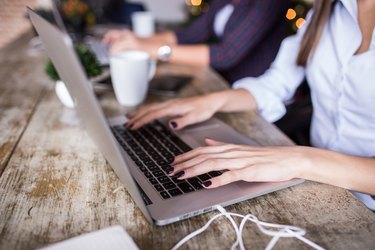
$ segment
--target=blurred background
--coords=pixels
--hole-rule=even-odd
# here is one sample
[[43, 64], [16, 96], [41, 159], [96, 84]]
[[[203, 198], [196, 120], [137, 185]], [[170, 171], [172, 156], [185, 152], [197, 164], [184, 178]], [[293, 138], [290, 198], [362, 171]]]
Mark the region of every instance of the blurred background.
[[[111, 23], [117, 23], [129, 25], [129, 11], [148, 10], [154, 15], [156, 22], [160, 29], [163, 27], [172, 27], [185, 24], [190, 22], [196, 17], [209, 10], [210, 0], [110, 0], [53, 0], [57, 3], [65, 21], [85, 29], [96, 24]], [[26, 10], [26, 6], [36, 9], [47, 17], [54, 18], [51, 14], [52, 0], [0, 0], [0, 48], [11, 42], [24, 32], [28, 31], [31, 27], [30, 23], [25, 14]], [[291, 33], [295, 32], [304, 22], [304, 18], [308, 10], [311, 6], [313, 0], [291, 0], [293, 8], [289, 9], [285, 16], [290, 22], [290, 29]]]

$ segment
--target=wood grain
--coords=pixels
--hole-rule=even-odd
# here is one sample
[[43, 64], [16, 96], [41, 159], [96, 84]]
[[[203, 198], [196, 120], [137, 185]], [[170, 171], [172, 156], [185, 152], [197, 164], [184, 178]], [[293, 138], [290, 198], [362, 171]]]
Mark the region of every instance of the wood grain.
[[[0, 66], [0, 76], [2, 76], [0, 109], [1, 113], [1, 145], [10, 144], [2, 148], [0, 159], [4, 170], [0, 178], [0, 249], [33, 249], [112, 225], [119, 224], [123, 226], [141, 249], [169, 249], [186, 235], [204, 225], [217, 211], [212, 212], [166, 226], [160, 227], [148, 224], [128, 193], [94, 144], [77, 122], [74, 111], [64, 108], [57, 99], [42, 70], [45, 57], [22, 57], [25, 50], [25, 40], [20, 39], [20, 43], [1, 51], [0, 55], [8, 55], [7, 59], [1, 57]], [[291, 224], [306, 229], [308, 238], [328, 249], [373, 249], [375, 245], [375, 215], [367, 209], [346, 190], [326, 185], [309, 182], [230, 206], [226, 209], [243, 214], [252, 213], [262, 220], [277, 223]], [[218, 117], [263, 145], [292, 145], [292, 142], [273, 126], [269, 124], [254, 113], [218, 114]], [[228, 87], [217, 74], [206, 68], [183, 67], [179, 65], [161, 65], [157, 74], [189, 74], [194, 76], [193, 82], [181, 91], [178, 96], [190, 96], [223, 89]], [[235, 236], [228, 221], [223, 218], [216, 222], [203, 234], [187, 243], [182, 249], [228, 249], [235, 240]], [[263, 249], [271, 238], [262, 234], [253, 224], [247, 223], [245, 229], [244, 238], [247, 249]], [[126, 113], [128, 110], [118, 105], [111, 91], [96, 92], [107, 116], [113, 116]], [[306, 245], [295, 239], [282, 239], [276, 244], [276, 249], [309, 249]], [[149, 102], [166, 99], [150, 95], [147, 100]], [[19, 121], [11, 123], [7, 120]]]
[[30, 55], [26, 48], [25, 43], [29, 41], [31, 37], [31, 33], [26, 33], [18, 40], [12, 43], [4, 49], [0, 51], [0, 124], [1, 131], [0, 138], [0, 176], [1, 174], [28, 122], [38, 102], [42, 96], [47, 86], [45, 77], [43, 73], [43, 64], [45, 57], [39, 55], [35, 56]]

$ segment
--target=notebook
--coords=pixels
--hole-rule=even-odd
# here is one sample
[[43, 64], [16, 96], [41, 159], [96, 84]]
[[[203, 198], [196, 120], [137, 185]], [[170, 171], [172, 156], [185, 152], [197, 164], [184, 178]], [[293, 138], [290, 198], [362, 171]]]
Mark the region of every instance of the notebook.
[[123, 228], [122, 226], [118, 225], [88, 233], [54, 244], [41, 248], [41, 250], [78, 250], [76, 249], [85, 250], [125, 250], [123, 249], [132, 250], [137, 250], [139, 249], [132, 239]]

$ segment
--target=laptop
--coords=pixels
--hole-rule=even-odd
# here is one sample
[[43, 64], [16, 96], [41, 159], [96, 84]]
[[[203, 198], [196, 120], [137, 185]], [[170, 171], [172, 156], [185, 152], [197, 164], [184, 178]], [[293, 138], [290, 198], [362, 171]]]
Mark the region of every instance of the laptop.
[[[101, 40], [95, 37], [91, 36], [86, 36], [83, 38], [83, 42], [88, 45], [89, 49], [93, 52], [98, 60], [98, 61], [102, 66], [106, 66], [109, 65], [109, 46], [101, 42]], [[56, 23], [59, 28], [64, 32], [67, 34], [69, 34], [65, 24], [59, 10], [57, 6], [56, 0], [51, 0], [52, 10], [53, 15]]]
[[284, 182], [273, 182], [253, 183], [241, 181], [233, 183], [214, 189], [202, 189], [201, 182], [222, 173], [216, 171], [204, 174], [179, 183], [174, 177], [169, 177], [164, 173], [168, 171], [168, 164], [175, 156], [204, 144], [204, 138], [207, 137], [231, 143], [257, 145], [255, 142], [237, 132], [229, 126], [219, 120], [214, 118], [202, 123], [188, 127], [180, 131], [171, 132], [168, 128], [166, 120], [158, 120], [136, 131], [129, 131], [123, 126], [127, 121], [125, 116], [106, 119], [90, 84], [74, 51], [72, 42], [69, 36], [56, 28], [29, 8], [28, 13], [34, 26], [46, 48], [47, 53], [67, 87], [74, 101], [76, 110], [83, 126], [111, 166], [124, 186], [128, 190], [135, 202], [149, 222], [158, 225], [164, 225], [178, 221], [213, 210], [219, 205], [225, 206], [252, 198], [301, 183], [303, 180], [297, 179]]

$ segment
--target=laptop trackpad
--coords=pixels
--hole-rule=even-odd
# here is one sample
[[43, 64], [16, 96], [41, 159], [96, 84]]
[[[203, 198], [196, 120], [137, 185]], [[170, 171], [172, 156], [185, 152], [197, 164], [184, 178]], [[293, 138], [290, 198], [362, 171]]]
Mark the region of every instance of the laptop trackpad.
[[228, 125], [221, 121], [217, 119], [211, 119], [208, 121], [195, 125], [187, 127], [178, 133], [181, 138], [192, 146], [194, 147], [198, 146], [205, 145], [204, 139], [208, 138], [227, 143], [258, 146], [260, 145], [244, 135], [243, 135], [236, 131]]

